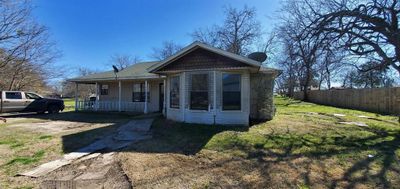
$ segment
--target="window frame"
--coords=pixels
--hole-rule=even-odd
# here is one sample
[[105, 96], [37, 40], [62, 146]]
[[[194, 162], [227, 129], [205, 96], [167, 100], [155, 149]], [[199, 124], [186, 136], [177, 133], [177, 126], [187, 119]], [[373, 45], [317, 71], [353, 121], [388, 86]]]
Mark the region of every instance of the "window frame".
[[[146, 102], [146, 100], [145, 83], [134, 83], [132, 87], [133, 87], [132, 92], [132, 102]], [[147, 102], [150, 102], [150, 89], [148, 89], [147, 94]], [[140, 97], [139, 95], [139, 101], [135, 101], [135, 95], [134, 95], [135, 93], [139, 93]], [[139, 85], [139, 92], [135, 92], [135, 85]], [[150, 86], [149, 83], [148, 86]]]
[[[40, 95], [34, 93], [28, 92], [26, 93], [25, 94], [25, 98], [27, 99], [38, 100], [42, 98]], [[32, 96], [33, 96], [36, 98], [32, 98]], [[33, 95], [31, 96], [29, 95]]]
[[[5, 99], [10, 100], [22, 100], [23, 99], [22, 94], [21, 92], [14, 92], [8, 91], [10, 92], [5, 92]], [[11, 93], [15, 94], [19, 93], [20, 98], [9, 98], [7, 97], [7, 93]]]
[[[243, 110], [242, 93], [242, 74], [240, 73], [226, 72], [222, 72], [221, 77], [221, 89], [220, 93], [221, 97], [221, 112], [242, 112]], [[224, 86], [223, 79], [224, 74], [234, 75], [238, 75], [240, 76], [239, 80], [239, 84], [240, 102], [240, 109], [234, 110], [229, 110], [224, 109]]]
[[[192, 73], [190, 79], [190, 88], [189, 92], [190, 96], [189, 103], [189, 110], [194, 111], [199, 111], [203, 112], [204, 111], [208, 112], [210, 109], [210, 90], [209, 85], [210, 77], [209, 73]], [[198, 108], [196, 109], [192, 108], [192, 96], [193, 98], [192, 92], [199, 92], [199, 93], [203, 92], [207, 92], [207, 106], [203, 108], [205, 109]], [[193, 76], [195, 76], [196, 75], [206, 75], [207, 81], [207, 89], [206, 91], [202, 90], [198, 90], [194, 91], [193, 88]]]
[[[109, 84], [100, 84], [100, 95], [105, 96], [109, 95], [109, 86], [110, 88]], [[103, 89], [103, 85], [104, 86], [108, 87], [105, 89]]]
[[[173, 75], [175, 76], [171, 76], [169, 82], [169, 108], [174, 109], [180, 109], [181, 104], [180, 100], [181, 102], [181, 85], [180, 87], [181, 83], [181, 79], [180, 75]], [[177, 100], [178, 104], [175, 106], [173, 105], [176, 105], [172, 103], [172, 88], [173, 84], [172, 86], [173, 79], [177, 79], [178, 81], [178, 102]]]

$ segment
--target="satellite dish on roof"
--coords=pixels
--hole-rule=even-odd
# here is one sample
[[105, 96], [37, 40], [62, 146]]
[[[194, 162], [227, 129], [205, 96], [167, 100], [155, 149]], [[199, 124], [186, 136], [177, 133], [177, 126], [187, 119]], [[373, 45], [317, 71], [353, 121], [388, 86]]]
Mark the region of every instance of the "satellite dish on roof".
[[118, 74], [119, 70], [115, 65], [112, 65], [114, 72], [116, 81], [118, 79], [117, 72]]
[[118, 73], [119, 71], [119, 69], [114, 65], [112, 65], [114, 72], [114, 73]]
[[256, 52], [249, 54], [247, 57], [253, 60], [260, 62], [264, 62], [267, 58], [267, 57], [266, 53], [262, 52]]

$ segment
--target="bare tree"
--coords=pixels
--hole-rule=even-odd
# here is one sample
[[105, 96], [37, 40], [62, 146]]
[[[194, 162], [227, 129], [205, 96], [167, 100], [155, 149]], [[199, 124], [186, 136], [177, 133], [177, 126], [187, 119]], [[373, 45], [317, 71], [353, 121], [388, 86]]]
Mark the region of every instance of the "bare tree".
[[286, 14], [281, 16], [282, 23], [278, 30], [279, 35], [287, 49], [286, 51], [290, 61], [298, 65], [299, 70], [298, 77], [300, 88], [304, 94], [304, 100], [308, 101], [308, 90], [315, 81], [316, 77], [316, 67], [318, 64], [318, 59], [324, 51], [329, 43], [327, 40], [328, 36], [321, 35], [317, 37], [312, 38], [305, 32], [309, 24], [313, 19], [313, 15], [304, 12], [304, 8], [305, 4], [297, 1], [289, 1], [282, 11]]
[[116, 55], [112, 55], [111, 58], [110, 63], [111, 61], [111, 65], [115, 65], [119, 70], [122, 70], [128, 67], [141, 61], [141, 59], [137, 56], [133, 56], [133, 57], [129, 55], [125, 55], [115, 54]]
[[367, 71], [374, 69], [382, 69], [391, 66], [400, 73], [400, 30], [399, 26], [400, 4], [399, 0], [358, 0], [350, 1], [336, 0], [312, 1], [306, 0], [310, 10], [317, 17], [310, 26], [314, 36], [321, 35], [328, 33], [334, 35], [337, 41], [348, 50], [351, 54], [364, 58], [373, 59], [374, 65], [371, 67], [369, 66]]
[[15, 90], [21, 90], [25, 89], [30, 90], [41, 91], [38, 89], [46, 87], [46, 80], [59, 76], [60, 72], [54, 72], [52, 64], [59, 55], [58, 51], [55, 50], [55, 45], [49, 41], [49, 38], [47, 32], [47, 28], [37, 23], [32, 19], [31, 12], [31, 5], [29, 1], [15, 1], [5, 0], [0, 2], [0, 77], [4, 78], [0, 84], [0, 89]]
[[[91, 84], [82, 84], [80, 85], [79, 86], [78, 97], [81, 98], [88, 98], [91, 96], [89, 95], [95, 94], [96, 90], [95, 85]], [[73, 97], [75, 94], [75, 84], [71, 82], [65, 80], [61, 82], [61, 92], [63, 97]], [[78, 77], [80, 77], [96, 73], [96, 71], [83, 67], [82, 67], [78, 69]]]
[[255, 8], [250, 8], [244, 5], [243, 9], [238, 10], [238, 9], [231, 7], [225, 7], [225, 18], [224, 22], [221, 26], [217, 25], [210, 28], [200, 29], [202, 28], [196, 30], [191, 34], [194, 40], [198, 40], [223, 49], [236, 54], [244, 55], [249, 52], [249, 49], [260, 36], [261, 34], [261, 26], [259, 22], [256, 18], [256, 12]]
[[153, 52], [150, 56], [158, 60], [163, 60], [173, 55], [177, 52], [182, 49], [182, 46], [175, 43], [176, 42], [170, 41], [164, 41], [161, 48], [153, 48]]

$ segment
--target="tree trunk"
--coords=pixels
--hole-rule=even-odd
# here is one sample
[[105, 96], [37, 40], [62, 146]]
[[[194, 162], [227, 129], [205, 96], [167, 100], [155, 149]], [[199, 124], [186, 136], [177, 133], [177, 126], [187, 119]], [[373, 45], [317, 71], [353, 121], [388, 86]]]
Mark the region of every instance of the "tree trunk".
[[310, 84], [311, 74], [311, 69], [309, 68], [307, 68], [306, 79], [304, 84], [304, 88], [303, 92], [304, 96], [303, 101], [309, 102], [307, 101], [309, 101], [308, 92], [308, 88]]

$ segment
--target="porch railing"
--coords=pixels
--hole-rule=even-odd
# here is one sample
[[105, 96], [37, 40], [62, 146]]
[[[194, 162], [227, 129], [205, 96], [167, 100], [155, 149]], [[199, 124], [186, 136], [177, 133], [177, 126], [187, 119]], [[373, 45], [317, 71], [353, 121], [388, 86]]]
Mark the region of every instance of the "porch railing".
[[[80, 111], [119, 111], [119, 102], [117, 101], [78, 101], [77, 104], [77, 110]], [[130, 102], [122, 101], [121, 104], [121, 111], [132, 112], [143, 112], [144, 110], [144, 106], [145, 102]]]

